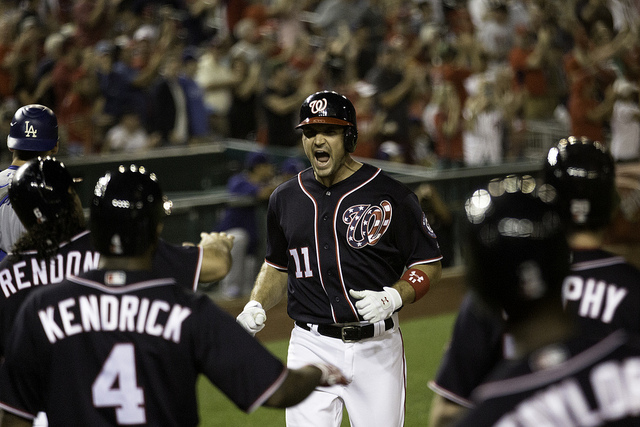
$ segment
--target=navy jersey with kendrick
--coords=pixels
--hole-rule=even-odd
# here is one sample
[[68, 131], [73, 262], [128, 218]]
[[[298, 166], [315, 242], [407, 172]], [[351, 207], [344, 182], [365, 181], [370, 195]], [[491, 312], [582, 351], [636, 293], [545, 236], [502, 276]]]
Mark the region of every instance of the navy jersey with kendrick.
[[[139, 425], [194, 426], [198, 424], [198, 415], [195, 383], [199, 374], [203, 374], [241, 409], [250, 412], [265, 402], [284, 380], [286, 373], [283, 364], [241, 328], [231, 316], [216, 306], [206, 295], [188, 291], [176, 285], [174, 279], [159, 277], [153, 273], [94, 270], [68, 279], [59, 285], [39, 288], [29, 295], [20, 309], [15, 327], [8, 338], [6, 360], [0, 371], [0, 407], [19, 416], [31, 419], [38, 411], [45, 410], [51, 425], [75, 425], [78, 419], [91, 420], [91, 426]], [[46, 390], [43, 401], [32, 390]], [[69, 376], [69, 369], [80, 370], [81, 374]]]
[[[435, 235], [430, 227], [414, 193], [405, 186], [371, 165], [364, 164], [352, 176], [328, 188], [316, 180], [312, 169], [308, 169], [278, 187], [270, 197], [267, 219], [268, 238], [266, 262], [277, 270], [288, 271], [288, 313], [294, 320], [319, 324], [355, 322], [359, 321], [354, 301], [349, 298], [349, 289], [380, 291], [398, 281], [405, 268], [442, 259]], [[296, 210], [286, 208], [295, 204]]]
[[[44, 285], [61, 283], [67, 275], [77, 275], [86, 271], [97, 269], [100, 255], [92, 246], [90, 232], [86, 230], [71, 238], [69, 242], [61, 244], [57, 255], [48, 263], [37, 259], [35, 251], [26, 252], [19, 255], [11, 255], [0, 262], [0, 356], [4, 355], [4, 343], [12, 326], [17, 312], [20, 305], [32, 290]], [[203, 257], [202, 248], [195, 246], [179, 246], [170, 244], [160, 238], [158, 248], [154, 257], [154, 271], [159, 272], [161, 276], [173, 277], [178, 285], [191, 290], [196, 290]]]

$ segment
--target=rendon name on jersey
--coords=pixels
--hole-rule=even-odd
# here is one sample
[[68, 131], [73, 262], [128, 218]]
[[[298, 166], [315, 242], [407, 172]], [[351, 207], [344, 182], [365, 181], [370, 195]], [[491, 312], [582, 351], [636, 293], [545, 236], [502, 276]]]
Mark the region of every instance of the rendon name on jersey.
[[[37, 259], [36, 251], [30, 251], [14, 256], [5, 257], [0, 264], [0, 357], [4, 352], [4, 343], [14, 321], [18, 308], [32, 290], [45, 285], [61, 283], [67, 275], [76, 275], [98, 268], [100, 254], [92, 247], [90, 231], [84, 231], [59, 246], [58, 254], [48, 262]], [[161, 239], [154, 257], [153, 268], [161, 276], [174, 278], [178, 286], [192, 290], [196, 290], [202, 262], [203, 252], [199, 246], [179, 246], [170, 244]]]

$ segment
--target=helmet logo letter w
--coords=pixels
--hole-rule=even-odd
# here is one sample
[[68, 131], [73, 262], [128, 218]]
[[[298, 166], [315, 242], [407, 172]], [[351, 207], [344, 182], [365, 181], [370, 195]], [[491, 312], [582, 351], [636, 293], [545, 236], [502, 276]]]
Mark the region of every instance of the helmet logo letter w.
[[35, 138], [37, 135], [37, 131], [34, 127], [34, 126], [29, 124], [29, 121], [25, 121], [25, 137], [31, 137]]
[[323, 99], [314, 100], [309, 103], [309, 106], [313, 114], [317, 114], [322, 111], [324, 111], [327, 107], [327, 99], [325, 98], [321, 98]]

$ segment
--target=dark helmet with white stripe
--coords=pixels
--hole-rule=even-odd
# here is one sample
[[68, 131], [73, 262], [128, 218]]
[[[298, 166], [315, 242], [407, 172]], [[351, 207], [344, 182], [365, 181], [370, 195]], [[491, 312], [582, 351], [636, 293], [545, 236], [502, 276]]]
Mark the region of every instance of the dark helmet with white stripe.
[[8, 191], [9, 199], [13, 209], [25, 227], [29, 228], [35, 225], [56, 220], [70, 214], [75, 208], [74, 192], [69, 191], [73, 184], [73, 179], [62, 162], [50, 157], [42, 158], [38, 157], [27, 162], [19, 168], [13, 176]]
[[132, 165], [126, 167], [121, 165], [117, 171], [109, 172], [99, 179], [95, 187], [90, 209], [90, 223], [92, 239], [97, 250], [101, 253], [108, 256], [135, 256], [144, 254], [151, 246], [157, 243], [159, 233], [158, 228], [165, 215], [169, 213], [171, 204], [164, 196], [155, 174], [149, 172], [143, 167]]
[[569, 270], [569, 249], [562, 220], [556, 204], [557, 194], [551, 185], [537, 183], [533, 177], [511, 175], [501, 179], [494, 179], [484, 188], [478, 189], [465, 203], [468, 251], [467, 268], [467, 283], [482, 300], [497, 313], [503, 311], [513, 320], [527, 316], [538, 304], [555, 299], [559, 301], [563, 279]]
[[571, 228], [578, 229], [597, 229], [608, 225], [612, 219], [612, 215], [618, 204], [618, 197], [615, 185], [615, 167], [614, 160], [604, 144], [584, 137], [579, 138], [572, 136], [561, 140], [549, 150], [544, 166], [544, 180], [558, 190], [563, 217]]

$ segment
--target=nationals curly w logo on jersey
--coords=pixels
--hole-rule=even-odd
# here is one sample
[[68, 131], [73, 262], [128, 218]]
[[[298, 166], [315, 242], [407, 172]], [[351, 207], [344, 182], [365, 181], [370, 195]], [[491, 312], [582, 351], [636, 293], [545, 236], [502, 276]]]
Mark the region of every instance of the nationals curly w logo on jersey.
[[381, 202], [381, 206], [363, 205], [356, 205], [349, 208], [344, 212], [342, 219], [344, 223], [348, 225], [346, 235], [348, 244], [352, 247], [358, 249], [368, 245], [375, 245], [385, 233], [390, 225], [392, 214], [392, 208], [390, 203], [386, 200]]
[[310, 102], [309, 105], [310, 109], [313, 114], [317, 114], [322, 111], [326, 110], [328, 103], [327, 105], [327, 101], [326, 97], [321, 99], [315, 100]]

